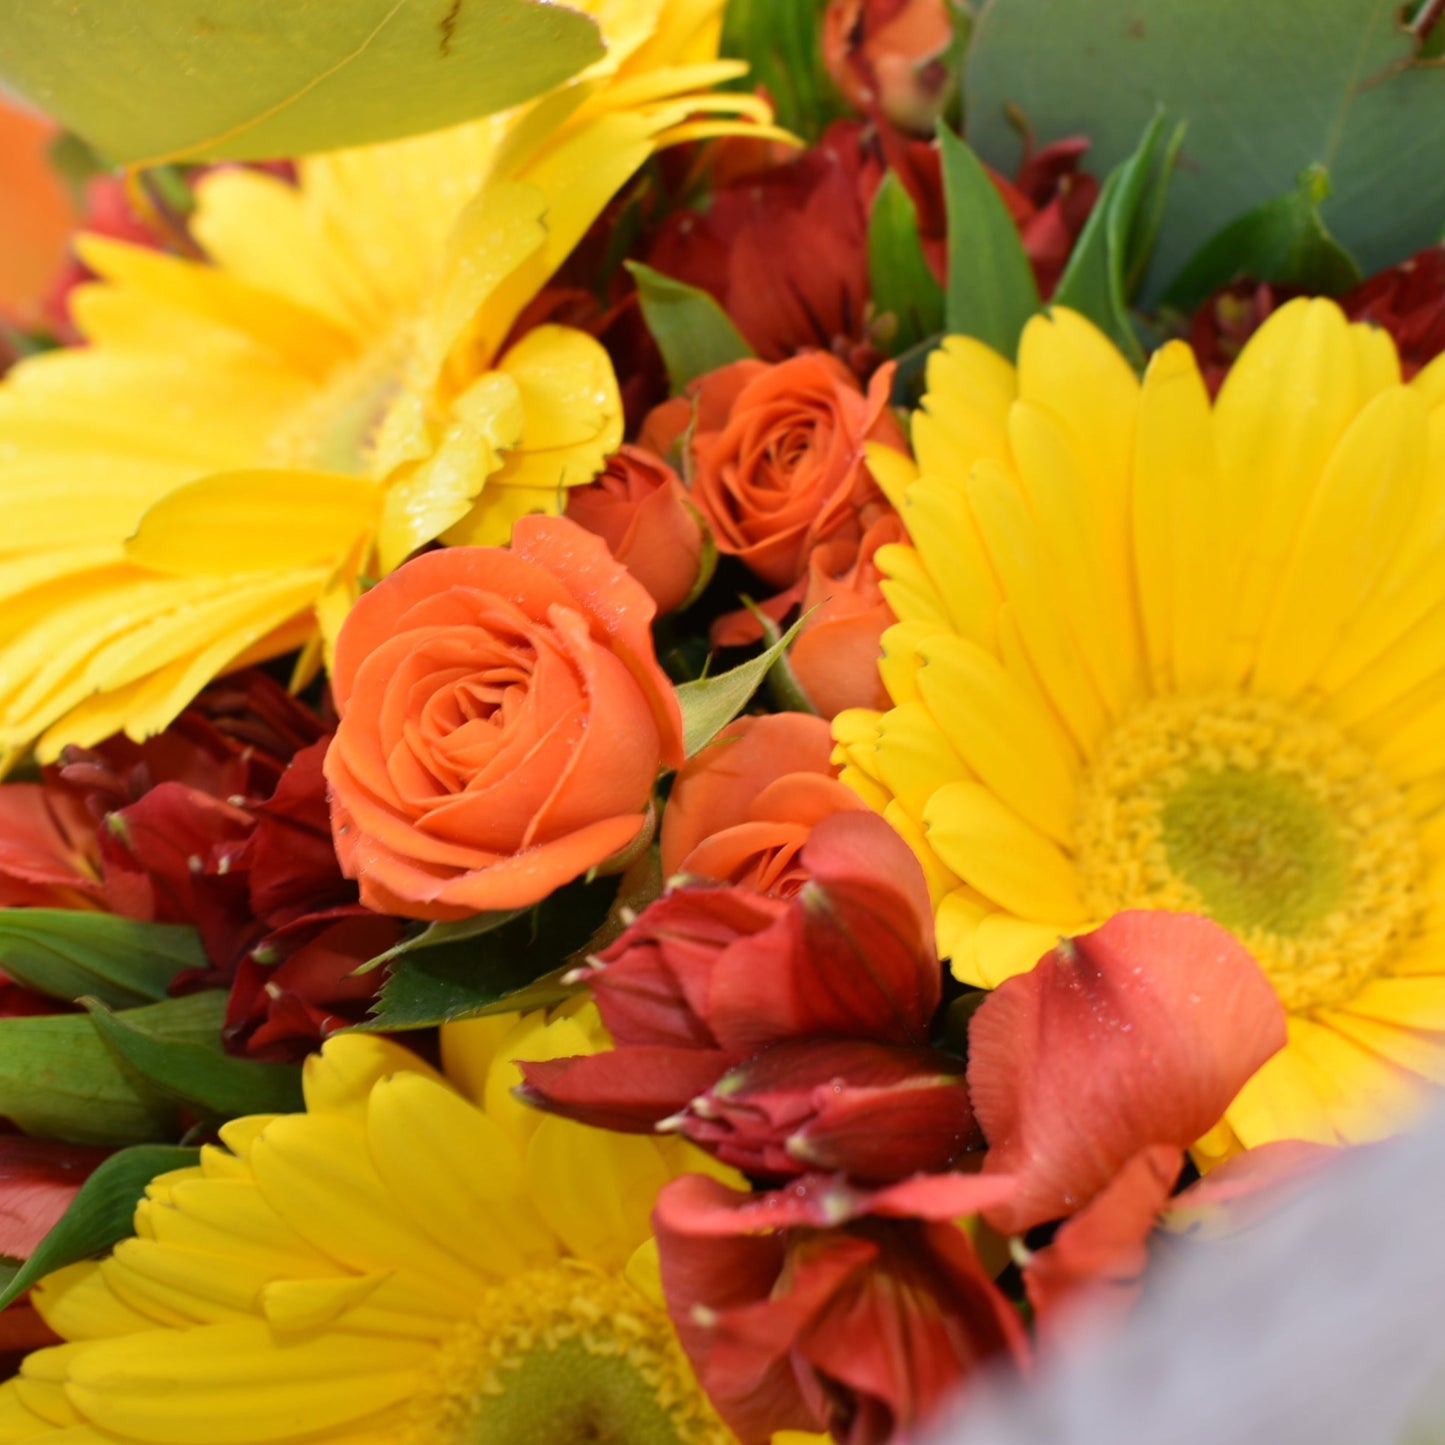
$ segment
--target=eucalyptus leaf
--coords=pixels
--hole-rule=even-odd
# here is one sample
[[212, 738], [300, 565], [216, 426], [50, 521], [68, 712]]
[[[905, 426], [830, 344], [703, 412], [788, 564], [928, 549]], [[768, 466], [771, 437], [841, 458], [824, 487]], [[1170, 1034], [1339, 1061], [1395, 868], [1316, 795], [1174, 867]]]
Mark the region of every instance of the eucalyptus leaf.
[[984, 157], [1008, 171], [1018, 156], [1018, 137], [1005, 108], [1016, 105], [1042, 141], [1079, 133], [1091, 138], [1090, 166], [1110, 168], [1131, 154], [1140, 131], [1159, 106], [1188, 123], [1188, 137], [1159, 239], [1157, 263], [1143, 295], [1148, 303], [1223, 222], [1281, 195], [1307, 165], [1324, 165], [1335, 187], [1322, 219], [1368, 274], [1434, 241], [1445, 206], [1445, 66], [1416, 63], [1419, 37], [1399, 24], [1400, 4], [1317, 0], [1306, 8], [1236, 0], [990, 0], [979, 11], [967, 62], [968, 136]]
[[146, 1009], [115, 1013], [96, 1000], [85, 1000], [93, 1028], [119, 1064], [156, 1092], [220, 1120], [255, 1113], [290, 1112], [304, 1108], [299, 1066], [250, 1060], [227, 1055], [220, 1040], [227, 1000], [225, 992], [213, 990], [167, 1001]]
[[570, 6], [538, 0], [350, 0], [337, 4], [302, 4], [292, 0], [0, 0], [0, 80], [71, 129], [115, 163], [146, 164], [175, 160], [275, 158], [381, 141], [441, 128], [521, 103], [560, 83], [601, 57], [605, 49], [595, 22]]
[[395, 960], [369, 1019], [358, 1028], [368, 1031], [387, 1031], [430, 1026], [462, 1018], [552, 1005], [577, 991], [561, 981], [574, 956], [587, 946], [607, 920], [619, 887], [616, 878], [571, 883], [533, 909], [485, 933], [412, 952]]
[[1011, 360], [1016, 355], [1019, 336], [1027, 320], [1040, 309], [1040, 299], [1033, 273], [1016, 225], [1000, 193], [971, 147], [943, 126], [939, 132], [947, 226], [947, 255], [946, 324], [948, 332], [975, 337]]
[[1131, 322], [1129, 305], [1134, 285], [1145, 269], [1161, 211], [1159, 197], [1167, 184], [1182, 137], [1182, 125], [1166, 135], [1166, 119], [1161, 113], [1152, 119], [1133, 154], [1110, 173], [1052, 297], [1054, 303], [1080, 312], [1105, 331], [1136, 366], [1143, 366], [1144, 354]]
[[180, 970], [205, 966], [206, 959], [197, 931], [189, 926], [138, 922], [110, 914], [81, 910], [21, 908], [0, 910], [0, 968], [18, 982], [43, 994], [69, 1002], [89, 994], [116, 1008], [129, 1008], [164, 999], [170, 982]]
[[196, 1165], [200, 1150], [168, 1146], [145, 1145], [125, 1149], [101, 1163], [83, 1184], [66, 1211], [32, 1253], [0, 1288], [0, 1308], [7, 1306], [47, 1274], [110, 1249], [118, 1241], [133, 1234], [134, 1211], [150, 1181], [160, 1174]]
[[870, 295], [878, 317], [893, 316], [897, 326], [887, 344], [888, 355], [897, 356], [943, 329], [944, 294], [925, 258], [919, 232], [916, 208], [896, 173], [888, 171], [874, 196], [868, 227], [867, 244]]
[[662, 354], [674, 394], [683, 391], [691, 381], [729, 363], [751, 357], [754, 353], [719, 304], [707, 293], [634, 261], [625, 264], [635, 281], [643, 317]]
[[1291, 191], [1236, 218], [1205, 243], [1169, 286], [1163, 304], [1190, 311], [1216, 289], [1242, 277], [1302, 289], [1313, 294], [1338, 295], [1359, 282], [1361, 272], [1351, 256], [1325, 228], [1318, 206], [1330, 193], [1330, 182], [1322, 167], [1308, 167]]
[[782, 655], [800, 628], [801, 620], [759, 654], [727, 672], [715, 676], [681, 684], [676, 689], [683, 717], [685, 755], [691, 757], [700, 751], [719, 731], [740, 714], [764, 680], [776, 659]]
[[177, 1133], [177, 1112], [173, 1103], [146, 1086], [115, 1060], [84, 1013], [0, 1018], [0, 1113], [28, 1134], [87, 1144], [119, 1145], [166, 1139]]

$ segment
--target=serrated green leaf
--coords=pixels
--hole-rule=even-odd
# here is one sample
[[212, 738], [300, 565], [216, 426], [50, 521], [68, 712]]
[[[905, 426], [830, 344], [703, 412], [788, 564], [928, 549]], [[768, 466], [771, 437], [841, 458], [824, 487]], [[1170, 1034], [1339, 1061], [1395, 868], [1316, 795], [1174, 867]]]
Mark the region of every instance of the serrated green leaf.
[[445, 127], [523, 102], [573, 75], [604, 53], [596, 22], [571, 7], [537, 0], [348, 0], [343, 4], [299, 4], [294, 0], [0, 0], [0, 79], [118, 163], [145, 164], [184, 159], [265, 159], [376, 142]]
[[114, 1008], [130, 1008], [165, 999], [170, 981], [183, 969], [205, 966], [206, 958], [196, 930], [188, 926], [138, 922], [113, 915], [83, 910], [25, 909], [0, 909], [0, 968], [20, 983], [46, 995], [70, 1002], [84, 995], [93, 995]]
[[729, 0], [724, 14], [721, 54], [748, 62], [749, 73], [739, 85], [749, 89], [760, 85], [772, 99], [778, 124], [809, 140], [816, 138], [829, 122], [849, 112], [832, 82], [822, 61], [821, 22], [827, 0]]
[[299, 1066], [250, 1060], [227, 1055], [220, 1040], [227, 999], [224, 992], [214, 990], [170, 1000], [146, 1009], [114, 1013], [96, 1000], [85, 1000], [95, 1031], [120, 1065], [159, 1094], [221, 1120], [256, 1113], [290, 1112], [303, 1108]]
[[492, 931], [525, 914], [529, 910], [511, 910], [478, 914], [464, 920], [431, 923], [409, 937], [405, 938], [383, 953], [367, 961], [354, 971], [358, 975], [369, 973], [419, 949], [435, 948], [464, 942]]
[[1190, 311], [1216, 289], [1242, 277], [1274, 284], [1297, 287], [1314, 294], [1339, 295], [1360, 281], [1360, 268], [1323, 225], [1318, 206], [1331, 193], [1328, 177], [1322, 168], [1315, 166], [1303, 172], [1293, 190], [1238, 217], [1206, 242], [1168, 287], [1163, 304]]
[[715, 676], [681, 684], [676, 689], [684, 723], [684, 747], [687, 758], [695, 755], [724, 727], [739, 715], [762, 683], [776, 659], [784, 652], [801, 627], [801, 619], [761, 653], [727, 672]]
[[0, 1308], [6, 1307], [48, 1273], [105, 1251], [132, 1234], [135, 1209], [151, 1180], [163, 1173], [194, 1166], [199, 1158], [199, 1149], [152, 1145], [128, 1148], [104, 1161], [86, 1180], [64, 1214], [27, 1259], [0, 1289]]
[[674, 394], [682, 391], [691, 381], [731, 362], [752, 357], [754, 353], [717, 302], [709, 294], [634, 261], [624, 264], [635, 280], [644, 321], [661, 351]]
[[559, 981], [572, 955], [585, 948], [606, 920], [619, 887], [616, 878], [569, 884], [539, 906], [486, 933], [417, 951], [396, 959], [368, 1020], [357, 1027], [365, 1031], [386, 1031], [431, 1026], [452, 1020], [520, 1009], [550, 1006], [576, 991]]
[[1007, 171], [1019, 149], [1006, 107], [1017, 106], [1042, 141], [1079, 133], [1091, 138], [1090, 168], [1112, 167], [1130, 154], [1140, 131], [1159, 106], [1188, 123], [1188, 135], [1160, 236], [1156, 264], [1142, 297], [1149, 302], [1222, 223], [1282, 194], [1305, 167], [1318, 162], [1330, 173], [1335, 192], [1322, 212], [1326, 225], [1368, 273], [1398, 261], [1435, 239], [1445, 207], [1439, 159], [1445, 152], [1445, 67], [1415, 63], [1418, 38], [1399, 24], [1399, 3], [1316, 0], [1306, 9], [1247, 0], [1178, 0], [1142, 5], [1136, 0], [990, 0], [979, 12], [967, 62], [968, 136], [983, 156]]
[[889, 170], [876, 192], [869, 218], [867, 242], [870, 295], [878, 317], [893, 316], [897, 327], [887, 345], [888, 355], [896, 357], [944, 328], [944, 294], [925, 258], [920, 238], [916, 209], [901, 180]]
[[87, 1144], [120, 1145], [173, 1138], [177, 1131], [177, 1112], [172, 1102], [141, 1084], [134, 1075], [120, 1067], [84, 1014], [0, 1018], [0, 1113], [28, 1134]]
[[972, 149], [945, 126], [939, 132], [948, 233], [947, 248], [946, 329], [951, 333], [975, 337], [1011, 360], [1016, 355], [1019, 336], [1027, 320], [1041, 308], [1037, 286], [1016, 224], [996, 187]]
[[1134, 153], [1107, 176], [1097, 203], [1075, 245], [1053, 297], [1053, 303], [1076, 310], [1098, 325], [1136, 366], [1143, 366], [1144, 354], [1130, 319], [1131, 279], [1143, 275], [1160, 205], [1155, 199], [1161, 187], [1167, 187], [1173, 156], [1177, 153], [1183, 128], [1165, 134], [1165, 117], [1160, 113], [1149, 123]]

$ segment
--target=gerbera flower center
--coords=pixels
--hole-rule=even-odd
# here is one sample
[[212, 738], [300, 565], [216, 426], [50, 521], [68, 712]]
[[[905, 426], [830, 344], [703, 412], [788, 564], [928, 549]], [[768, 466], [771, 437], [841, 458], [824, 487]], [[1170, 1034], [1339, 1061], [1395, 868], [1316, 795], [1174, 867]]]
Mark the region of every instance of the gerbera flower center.
[[1077, 830], [1079, 871], [1085, 904], [1097, 918], [1125, 908], [1154, 907], [1204, 912], [1232, 930], [1257, 958], [1290, 1011], [1343, 1003], [1381, 969], [1418, 925], [1422, 852], [1402, 796], [1367, 755], [1330, 725], [1269, 700], [1240, 695], [1155, 700], [1131, 713], [1106, 740], [1084, 784]]
[[520, 1275], [490, 1289], [472, 1318], [453, 1331], [409, 1406], [409, 1423], [400, 1436], [401, 1445], [554, 1445], [560, 1441], [614, 1445], [724, 1445], [732, 1439], [699, 1389], [665, 1314], [625, 1281], [573, 1262]]
[[399, 332], [385, 342], [367, 348], [351, 360], [336, 367], [305, 403], [292, 411], [266, 441], [263, 464], [270, 466], [337, 472], [350, 475], [365, 475], [370, 469], [371, 447], [392, 402], [401, 389], [407, 343], [405, 333]]

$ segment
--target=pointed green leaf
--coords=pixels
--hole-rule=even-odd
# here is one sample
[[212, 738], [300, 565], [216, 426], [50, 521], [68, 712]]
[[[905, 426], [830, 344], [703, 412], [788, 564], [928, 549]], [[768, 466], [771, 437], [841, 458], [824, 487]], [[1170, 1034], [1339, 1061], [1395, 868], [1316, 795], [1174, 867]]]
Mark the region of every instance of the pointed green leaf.
[[615, 878], [569, 884], [538, 906], [485, 933], [418, 950], [395, 959], [370, 1018], [358, 1028], [368, 1031], [387, 1031], [430, 1026], [461, 1018], [551, 1005], [577, 991], [560, 981], [572, 955], [585, 948], [607, 918], [619, 886]]
[[431, 923], [360, 966], [353, 972], [363, 975], [388, 964], [416, 950], [435, 948], [464, 942], [490, 932], [523, 915], [529, 910], [510, 910], [478, 914], [464, 920]]
[[221, 1120], [256, 1113], [288, 1112], [303, 1108], [299, 1066], [252, 1061], [226, 1054], [220, 1037], [227, 1001], [225, 992], [214, 990], [170, 1000], [146, 1009], [114, 1013], [96, 1000], [85, 1000], [94, 1029], [120, 1065], [157, 1093]]
[[822, 61], [821, 22], [826, 0], [729, 0], [723, 17], [722, 54], [747, 61], [750, 72], [741, 84], [750, 89], [760, 85], [772, 99], [778, 124], [810, 140], [816, 138], [830, 121], [848, 113]]
[[90, 1144], [127, 1144], [173, 1137], [177, 1131], [177, 1111], [171, 1102], [144, 1085], [115, 1061], [84, 1014], [0, 1018], [0, 1113], [28, 1134]]
[[946, 327], [950, 333], [975, 337], [1011, 360], [1016, 355], [1019, 336], [1027, 320], [1041, 308], [1037, 286], [1016, 225], [996, 186], [971, 148], [945, 126], [939, 131], [948, 232], [947, 253]]
[[1441, 225], [1440, 157], [1445, 154], [1445, 69], [1419, 52], [1422, 37], [1400, 23], [1400, 3], [1316, 0], [1307, 7], [1236, 0], [991, 0], [979, 9], [965, 77], [970, 139], [984, 157], [1007, 171], [1019, 152], [1007, 108], [1018, 107], [1041, 141], [1079, 133], [1091, 138], [1090, 166], [1101, 171], [1125, 159], [1158, 106], [1190, 126], [1144, 298], [1148, 303], [1222, 224], [1284, 193], [1303, 169], [1316, 162], [1327, 168], [1335, 190], [1322, 212], [1330, 231], [1369, 274], [1433, 242]]
[[875, 195], [868, 225], [868, 263], [871, 299], [878, 317], [893, 316], [897, 326], [887, 345], [888, 354], [895, 357], [943, 330], [944, 294], [925, 258], [920, 239], [916, 209], [906, 189], [895, 173], [888, 171]]
[[643, 317], [662, 354], [674, 394], [682, 391], [691, 381], [729, 363], [751, 357], [754, 353], [717, 302], [709, 294], [634, 261], [625, 264], [636, 284]]
[[103, 1162], [83, 1184], [67, 1210], [26, 1261], [13, 1273], [0, 1292], [0, 1308], [7, 1306], [47, 1274], [110, 1249], [116, 1242], [133, 1234], [134, 1212], [149, 1183], [160, 1174], [194, 1166], [199, 1158], [199, 1149], [149, 1145], [125, 1149]]
[[801, 618], [780, 637], [757, 656], [722, 674], [679, 685], [676, 689], [683, 716], [685, 753], [689, 758], [702, 749], [719, 731], [740, 714], [764, 680], [776, 659], [781, 656], [801, 627]]
[[1143, 366], [1144, 354], [1130, 319], [1131, 279], [1143, 276], [1160, 206], [1156, 198], [1168, 182], [1172, 161], [1182, 137], [1182, 126], [1167, 135], [1162, 113], [1151, 121], [1133, 154], [1110, 173], [1053, 296], [1053, 303], [1081, 312], [1103, 330], [1137, 366]]
[[67, 1002], [89, 994], [116, 1008], [129, 1008], [164, 999], [171, 980], [183, 969], [205, 966], [206, 960], [196, 929], [187, 926], [138, 922], [112, 915], [82, 910], [25, 909], [0, 909], [0, 969], [25, 986]]
[[1314, 294], [1339, 295], [1360, 281], [1359, 267], [1328, 231], [1320, 217], [1319, 204], [1330, 195], [1329, 179], [1322, 167], [1314, 166], [1303, 172], [1293, 190], [1236, 218], [1210, 239], [1175, 278], [1165, 295], [1163, 304], [1190, 311], [1217, 289], [1241, 277], [1300, 288]]
[[533, 0], [348, 0], [342, 4], [300, 4], [293, 0], [0, 0], [0, 80], [61, 121], [115, 163], [150, 164], [169, 160], [274, 158], [369, 143], [437, 129], [518, 104], [565, 80], [603, 55], [597, 24], [570, 6]]

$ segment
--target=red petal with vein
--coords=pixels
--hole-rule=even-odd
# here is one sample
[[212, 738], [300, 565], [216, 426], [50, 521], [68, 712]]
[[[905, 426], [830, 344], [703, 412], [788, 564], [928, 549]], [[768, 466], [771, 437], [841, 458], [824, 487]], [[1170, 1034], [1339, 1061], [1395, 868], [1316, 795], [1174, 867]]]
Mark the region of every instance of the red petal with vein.
[[1204, 918], [1183, 914], [1137, 911], [1118, 914], [1100, 929], [1052, 949], [1031, 972], [1005, 981], [979, 1008], [971, 1023], [968, 1080], [974, 1108], [990, 1147], [985, 1169], [1015, 1176], [1019, 1193], [1007, 1204], [988, 1213], [990, 1223], [1010, 1234], [1073, 1213], [1094, 1197], [1131, 1158], [1154, 1143], [1186, 1148], [1214, 1125], [1247, 1079], [1286, 1042], [1285, 1011], [1253, 958], [1224, 928]]
[[605, 1052], [553, 1061], [519, 1062], [525, 1080], [520, 1096], [552, 1112], [590, 1125], [625, 1132], [650, 1132], [663, 1120], [683, 1109], [693, 1098], [706, 1092], [736, 1059], [719, 1051], [661, 1046], [635, 1045]]

